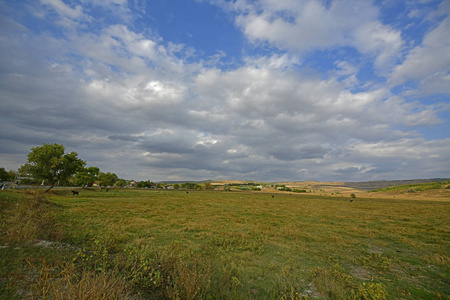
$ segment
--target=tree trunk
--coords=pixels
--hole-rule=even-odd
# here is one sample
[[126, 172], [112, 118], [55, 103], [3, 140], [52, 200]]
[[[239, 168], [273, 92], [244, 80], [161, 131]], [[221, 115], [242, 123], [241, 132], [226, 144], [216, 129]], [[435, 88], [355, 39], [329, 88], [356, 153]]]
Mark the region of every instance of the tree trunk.
[[50, 187], [44, 191], [46, 192], [44, 193], [47, 193], [54, 187], [55, 183], [56, 182], [52, 182]]

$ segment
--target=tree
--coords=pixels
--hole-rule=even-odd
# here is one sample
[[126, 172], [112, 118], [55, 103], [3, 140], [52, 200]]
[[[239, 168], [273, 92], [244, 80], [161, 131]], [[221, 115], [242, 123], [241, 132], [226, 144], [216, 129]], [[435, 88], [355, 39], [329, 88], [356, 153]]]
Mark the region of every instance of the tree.
[[127, 185], [127, 181], [123, 179], [118, 179], [120, 180], [116, 181], [116, 186], [123, 187]]
[[54, 143], [55, 144], [43, 144], [43, 146], [33, 147], [28, 155], [28, 163], [20, 167], [20, 172], [30, 174], [36, 181], [46, 180], [51, 186], [44, 192], [47, 192], [51, 190], [57, 182], [62, 182], [66, 181], [79, 170], [84, 167], [85, 162], [77, 157], [79, 155], [75, 152], [64, 154], [65, 148], [63, 145]]
[[101, 187], [104, 186], [113, 186], [118, 179], [118, 177], [116, 174], [108, 172], [107, 173], [99, 172], [98, 177], [99, 186]]
[[151, 183], [150, 180], [146, 180], [148, 181], [141, 181], [137, 182], [137, 188], [151, 188], [152, 181]]
[[9, 175], [7, 171], [6, 172], [5, 168], [1, 167], [3, 168], [0, 168], [0, 181], [7, 181], [9, 179]]
[[201, 190], [202, 188], [202, 186], [198, 184], [194, 183], [183, 183], [182, 185], [181, 183], [181, 188], [186, 189], [192, 189]]
[[14, 181], [14, 180], [16, 177], [16, 172], [14, 170], [10, 170], [8, 173], [8, 180], [10, 181]]
[[76, 185], [77, 185], [86, 186], [84, 185], [92, 186], [93, 184], [97, 179], [100, 169], [97, 167], [87, 167], [89, 168], [84, 168], [77, 173], [76, 176]]

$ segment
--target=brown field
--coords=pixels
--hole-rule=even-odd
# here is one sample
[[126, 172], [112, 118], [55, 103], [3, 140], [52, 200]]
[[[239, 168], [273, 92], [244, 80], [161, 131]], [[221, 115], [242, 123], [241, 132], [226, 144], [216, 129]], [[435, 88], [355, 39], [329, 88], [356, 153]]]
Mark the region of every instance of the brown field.
[[[438, 189], [410, 192], [403, 190], [372, 192], [346, 187], [344, 183], [307, 181], [276, 183], [308, 191], [299, 193], [278, 191], [268, 184], [260, 191], [240, 191], [238, 186], [229, 192], [214, 190], [201, 191], [133, 189], [79, 189], [79, 196], [73, 196], [69, 189], [58, 189], [47, 195], [35, 190], [0, 191], [0, 293], [6, 299], [26, 298], [35, 299], [91, 299], [95, 293], [95, 299], [394, 299], [450, 299], [450, 191], [445, 185]], [[351, 193], [357, 196], [353, 202], [348, 201]], [[212, 183], [223, 186], [226, 182]]]

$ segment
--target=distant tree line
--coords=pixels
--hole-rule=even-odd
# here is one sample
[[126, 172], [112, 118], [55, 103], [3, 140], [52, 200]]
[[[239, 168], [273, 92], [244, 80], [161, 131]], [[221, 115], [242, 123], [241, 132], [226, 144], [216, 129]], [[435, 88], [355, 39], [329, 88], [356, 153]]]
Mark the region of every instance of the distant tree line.
[[33, 147], [27, 157], [27, 163], [21, 166], [17, 173], [13, 171], [6, 172], [5, 168], [0, 168], [0, 176], [2, 181], [8, 181], [19, 179], [24, 183], [45, 184], [50, 185], [46, 192], [50, 191], [55, 185], [60, 185], [64, 186], [68, 185], [89, 186], [96, 184], [100, 187], [113, 186], [119, 179], [116, 174], [109, 172], [103, 172], [97, 167], [86, 167], [86, 162], [80, 159], [76, 152], [65, 153], [65, 147], [60, 144], [52, 143], [54, 144], [44, 144], [41, 146]]
[[3, 181], [14, 181], [16, 177], [16, 172], [12, 170], [8, 171], [6, 171], [6, 169], [2, 167], [0, 169], [0, 180]]

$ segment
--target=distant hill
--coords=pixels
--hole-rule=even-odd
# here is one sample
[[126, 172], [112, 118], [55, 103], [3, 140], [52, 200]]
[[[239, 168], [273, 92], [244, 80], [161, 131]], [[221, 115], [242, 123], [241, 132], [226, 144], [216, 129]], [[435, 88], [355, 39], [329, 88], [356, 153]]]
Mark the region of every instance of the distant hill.
[[411, 184], [426, 183], [444, 181], [450, 180], [450, 178], [435, 178], [431, 179], [422, 179], [400, 180], [390, 180], [392, 181], [384, 180], [377, 181], [355, 182], [344, 182], [342, 186], [363, 190], [369, 190], [385, 188], [391, 186], [407, 185]]

